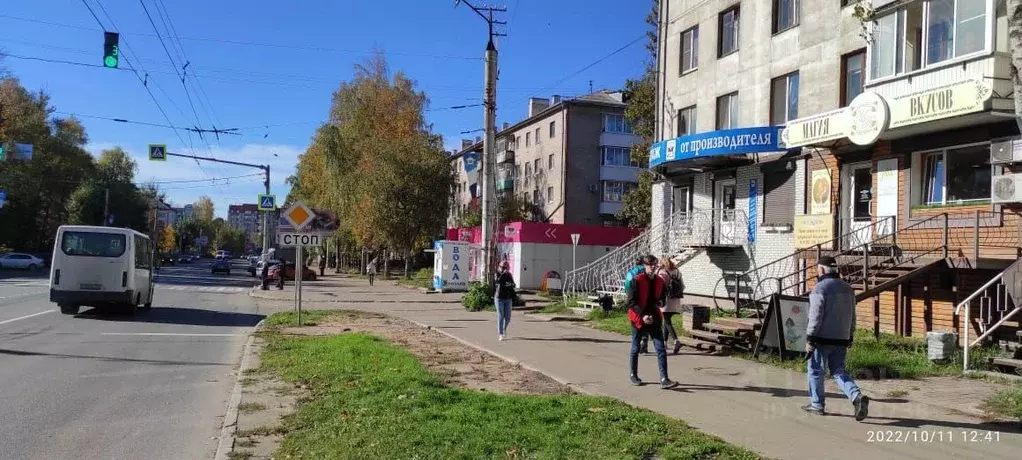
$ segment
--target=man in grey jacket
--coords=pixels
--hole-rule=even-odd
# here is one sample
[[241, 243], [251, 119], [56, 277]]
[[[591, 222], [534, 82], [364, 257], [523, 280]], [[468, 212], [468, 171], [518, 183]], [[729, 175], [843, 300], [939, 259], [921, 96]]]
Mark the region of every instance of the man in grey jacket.
[[856, 421], [862, 421], [868, 414], [869, 398], [861, 393], [858, 387], [845, 368], [847, 348], [851, 346], [856, 324], [856, 305], [854, 288], [839, 278], [837, 261], [832, 257], [824, 256], [818, 262], [818, 280], [810, 296], [810, 306], [808, 324], [806, 334], [806, 348], [808, 363], [808, 380], [811, 403], [802, 407], [806, 412], [823, 415], [825, 410], [824, 366], [830, 369], [830, 373], [846, 396], [854, 404]]

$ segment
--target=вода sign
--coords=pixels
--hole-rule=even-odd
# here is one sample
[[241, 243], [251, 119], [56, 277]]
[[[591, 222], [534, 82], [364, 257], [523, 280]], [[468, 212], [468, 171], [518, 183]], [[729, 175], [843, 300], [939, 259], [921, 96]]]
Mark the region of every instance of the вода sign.
[[978, 80], [971, 79], [926, 90], [916, 92], [892, 98], [889, 103], [891, 112], [890, 129], [967, 114], [982, 111], [985, 107], [992, 94], [992, 88], [988, 83]]

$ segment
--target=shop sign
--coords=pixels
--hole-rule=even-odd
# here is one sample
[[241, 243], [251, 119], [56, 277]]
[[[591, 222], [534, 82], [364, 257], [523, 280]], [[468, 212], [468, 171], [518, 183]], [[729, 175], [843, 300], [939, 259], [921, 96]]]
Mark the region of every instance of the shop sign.
[[916, 92], [893, 98], [890, 102], [891, 119], [889, 129], [897, 128], [981, 111], [985, 109], [986, 103], [992, 95], [992, 87], [984, 81], [972, 79], [954, 83], [931, 89]]
[[833, 245], [834, 233], [834, 223], [833, 214], [827, 214], [823, 215], [801, 215], [795, 216], [794, 227], [794, 245], [796, 249], [802, 249], [815, 247], [817, 245], [822, 245], [821, 250], [831, 250]]
[[875, 142], [886, 128], [890, 117], [886, 102], [874, 92], [864, 92], [855, 98], [848, 107], [843, 108], [788, 122], [785, 129], [781, 133], [781, 143], [786, 148], [793, 148], [846, 138], [858, 145], [869, 145]]
[[811, 193], [810, 214], [814, 215], [831, 214], [831, 206], [832, 184], [829, 170], [823, 170], [814, 170], [811, 175]]
[[779, 146], [781, 126], [766, 126], [712, 131], [690, 135], [672, 139], [654, 144], [650, 151], [650, 166], [654, 167], [669, 161], [682, 161], [702, 157], [722, 155], [740, 155], [754, 153], [776, 152], [785, 149]]

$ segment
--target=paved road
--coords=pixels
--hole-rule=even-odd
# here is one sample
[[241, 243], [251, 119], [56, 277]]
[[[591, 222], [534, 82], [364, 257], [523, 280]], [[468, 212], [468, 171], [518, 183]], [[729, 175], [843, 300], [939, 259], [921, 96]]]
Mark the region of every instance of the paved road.
[[0, 437], [0, 459], [102, 458], [107, 459], [210, 459], [214, 453], [227, 400], [237, 378], [233, 375], [248, 333], [261, 318], [249, 297], [241, 294], [256, 282], [240, 267], [229, 276], [209, 274], [208, 263], [162, 268], [152, 310], [133, 316], [98, 314], [89, 307], [76, 316], [62, 316], [48, 300], [45, 275], [26, 274], [0, 279], [0, 419], [4, 423]]

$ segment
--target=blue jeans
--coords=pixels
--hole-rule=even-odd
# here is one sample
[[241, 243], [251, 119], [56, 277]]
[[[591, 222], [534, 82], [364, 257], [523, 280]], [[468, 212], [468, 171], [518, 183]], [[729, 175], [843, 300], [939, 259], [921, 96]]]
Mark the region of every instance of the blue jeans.
[[652, 340], [656, 351], [659, 370], [661, 380], [668, 379], [667, 366], [667, 356], [662, 328], [655, 325], [648, 325], [641, 331], [632, 326], [630, 356], [630, 369], [631, 375], [637, 375], [638, 365], [638, 357], [641, 340], [647, 333]]
[[495, 299], [495, 304], [498, 316], [498, 335], [504, 335], [511, 320], [512, 299]]
[[825, 407], [824, 366], [828, 368], [832, 376], [848, 399], [853, 402], [860, 395], [860, 390], [845, 368], [847, 348], [835, 346], [816, 346], [808, 362], [808, 379], [811, 404], [814, 408], [821, 409]]

